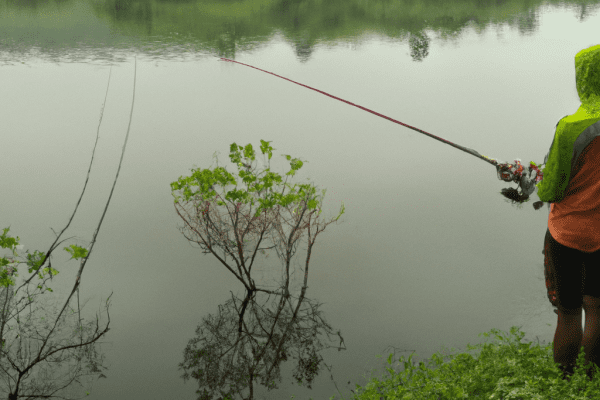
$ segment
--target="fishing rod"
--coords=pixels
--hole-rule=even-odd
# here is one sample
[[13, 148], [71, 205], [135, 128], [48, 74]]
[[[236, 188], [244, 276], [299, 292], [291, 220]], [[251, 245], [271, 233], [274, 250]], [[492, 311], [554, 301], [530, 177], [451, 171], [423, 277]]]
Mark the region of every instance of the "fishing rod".
[[[515, 164], [504, 163], [481, 154], [475, 150], [459, 145], [415, 127], [409, 125], [387, 116], [325, 92], [292, 80], [276, 74], [244, 63], [221, 57], [219, 61], [231, 62], [249, 67], [275, 76], [315, 91], [332, 98], [346, 103], [385, 119], [423, 134], [477, 157], [495, 166], [497, 170], [498, 178], [507, 182], [518, 182], [521, 192], [513, 188], [502, 189], [500, 193], [513, 202], [513, 204], [525, 202], [529, 200], [529, 195], [533, 192], [535, 184], [543, 179], [543, 175], [541, 169], [543, 164], [538, 165], [531, 161], [529, 166], [522, 166], [519, 159], [515, 159]], [[536, 210], [542, 206], [541, 202], [537, 202], [533, 204]]]

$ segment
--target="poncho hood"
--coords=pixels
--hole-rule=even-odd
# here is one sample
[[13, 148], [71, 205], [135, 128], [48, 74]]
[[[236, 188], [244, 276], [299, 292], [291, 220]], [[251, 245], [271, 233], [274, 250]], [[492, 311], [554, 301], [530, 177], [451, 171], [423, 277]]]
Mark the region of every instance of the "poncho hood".
[[581, 103], [581, 107], [585, 109], [588, 114], [597, 116], [600, 111], [600, 44], [580, 51], [575, 57], [576, 77], [576, 85]]
[[600, 44], [583, 50], [576, 54], [575, 58], [576, 80], [576, 86], [581, 103], [580, 107], [576, 112], [561, 119], [556, 127], [556, 132], [549, 152], [544, 161], [547, 165], [542, 169], [544, 179], [537, 184], [539, 199], [544, 202], [557, 202], [561, 200], [571, 177], [572, 168], [575, 164], [577, 156], [582, 153], [574, 147], [575, 142], [580, 134], [593, 124], [600, 120]]

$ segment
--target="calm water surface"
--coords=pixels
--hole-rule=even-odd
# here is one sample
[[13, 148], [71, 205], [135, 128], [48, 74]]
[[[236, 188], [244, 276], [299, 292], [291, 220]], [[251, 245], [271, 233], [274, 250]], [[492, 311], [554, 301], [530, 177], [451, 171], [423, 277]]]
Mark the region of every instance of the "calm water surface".
[[[545, 294], [541, 249], [548, 218], [547, 207], [535, 212], [530, 202], [520, 210], [504, 202], [498, 191], [506, 186], [488, 164], [435, 140], [309, 90], [249, 68], [216, 60], [223, 56], [256, 66], [333, 94], [498, 159], [542, 162], [551, 143], [556, 122], [580, 106], [575, 87], [574, 56], [579, 50], [598, 43], [599, 2], [501, 3], [460, 2], [250, 1], [238, 2], [120, 1], [0, 2], [0, 111], [0, 166], [3, 192], [0, 222], [29, 249], [46, 250], [71, 214], [84, 183], [111, 67], [112, 73], [95, 159], [86, 195], [66, 237], [83, 246], [89, 244], [112, 185], [129, 119], [136, 57], [137, 81], [130, 137], [114, 195], [80, 286], [86, 319], [101, 311], [101, 321], [107, 321], [102, 303], [112, 291], [111, 328], [102, 346], [109, 372], [94, 384], [89, 398], [138, 400], [195, 399], [196, 381], [183, 382], [177, 367], [198, 324], [234, 295], [244, 297], [244, 287], [215, 259], [188, 242], [177, 228], [183, 224], [174, 209], [169, 184], [195, 167], [210, 168], [217, 150], [220, 165], [227, 164], [230, 143], [257, 145], [267, 139], [275, 149], [270, 168], [281, 175], [290, 168], [281, 153], [307, 161], [293, 182], [309, 180], [326, 190], [323, 217], [335, 217], [343, 200], [347, 212], [318, 237], [311, 256], [308, 297], [322, 304], [323, 318], [344, 337], [347, 351], [328, 349], [320, 353], [333, 372], [322, 369], [311, 390], [292, 384], [293, 362], [284, 363], [280, 388], [269, 392], [256, 383], [256, 399], [325, 399], [338, 394], [330, 374], [347, 400], [356, 384], [364, 385], [372, 368], [374, 376], [385, 376], [384, 361], [394, 347], [398, 358], [416, 352], [418, 362], [445, 348], [459, 350], [488, 340], [478, 333], [520, 325], [526, 340], [547, 344], [553, 339], [555, 316]], [[52, 262], [61, 272], [52, 285], [57, 302], [71, 289], [78, 265], [61, 249]], [[271, 285], [282, 269], [274, 254], [257, 266], [256, 284]], [[296, 278], [301, 276], [304, 249], [295, 258]]]

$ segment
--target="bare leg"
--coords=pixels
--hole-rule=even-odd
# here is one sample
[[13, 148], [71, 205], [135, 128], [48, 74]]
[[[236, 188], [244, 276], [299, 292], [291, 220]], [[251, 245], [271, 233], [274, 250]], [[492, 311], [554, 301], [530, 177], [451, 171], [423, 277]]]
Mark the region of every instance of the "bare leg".
[[584, 347], [586, 364], [590, 362], [597, 364], [600, 364], [600, 299], [589, 296], [584, 296], [585, 324], [585, 329], [583, 333], [582, 344], [580, 344]]
[[[583, 337], [581, 308], [574, 310], [558, 311], [558, 320], [553, 343], [554, 361], [564, 366], [575, 365]], [[586, 319], [587, 321], [587, 312]]]

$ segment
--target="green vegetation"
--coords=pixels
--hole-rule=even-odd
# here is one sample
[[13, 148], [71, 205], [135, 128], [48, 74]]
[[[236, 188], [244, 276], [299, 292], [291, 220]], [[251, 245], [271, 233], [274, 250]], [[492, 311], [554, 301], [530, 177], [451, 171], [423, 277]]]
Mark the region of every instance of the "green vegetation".
[[[482, 349], [477, 359], [468, 353], [443, 356], [435, 353], [432, 357], [436, 364], [432, 370], [421, 361], [417, 367], [412, 364], [412, 354], [406, 362], [403, 357], [398, 361], [406, 367], [401, 373], [392, 369], [392, 354], [389, 354], [387, 371], [390, 375], [389, 379], [381, 381], [374, 377], [364, 388], [357, 385], [352, 400], [447, 400], [462, 399], [525, 400], [594, 399], [600, 399], [600, 379], [590, 382], [584, 369], [578, 368], [584, 364], [584, 355], [581, 347], [574, 374], [569, 382], [562, 379], [562, 373], [554, 363], [551, 343], [545, 347], [540, 347], [539, 342], [534, 346], [530, 343], [521, 343], [521, 338], [525, 335], [514, 325], [511, 329], [512, 336], [499, 334], [499, 330], [491, 329], [500, 342], [491, 344], [487, 343], [474, 346], [466, 345], [469, 350]], [[443, 357], [449, 357], [451, 361], [444, 364]], [[487, 338], [491, 333], [482, 333]], [[328, 400], [334, 400], [337, 396], [333, 396]]]

